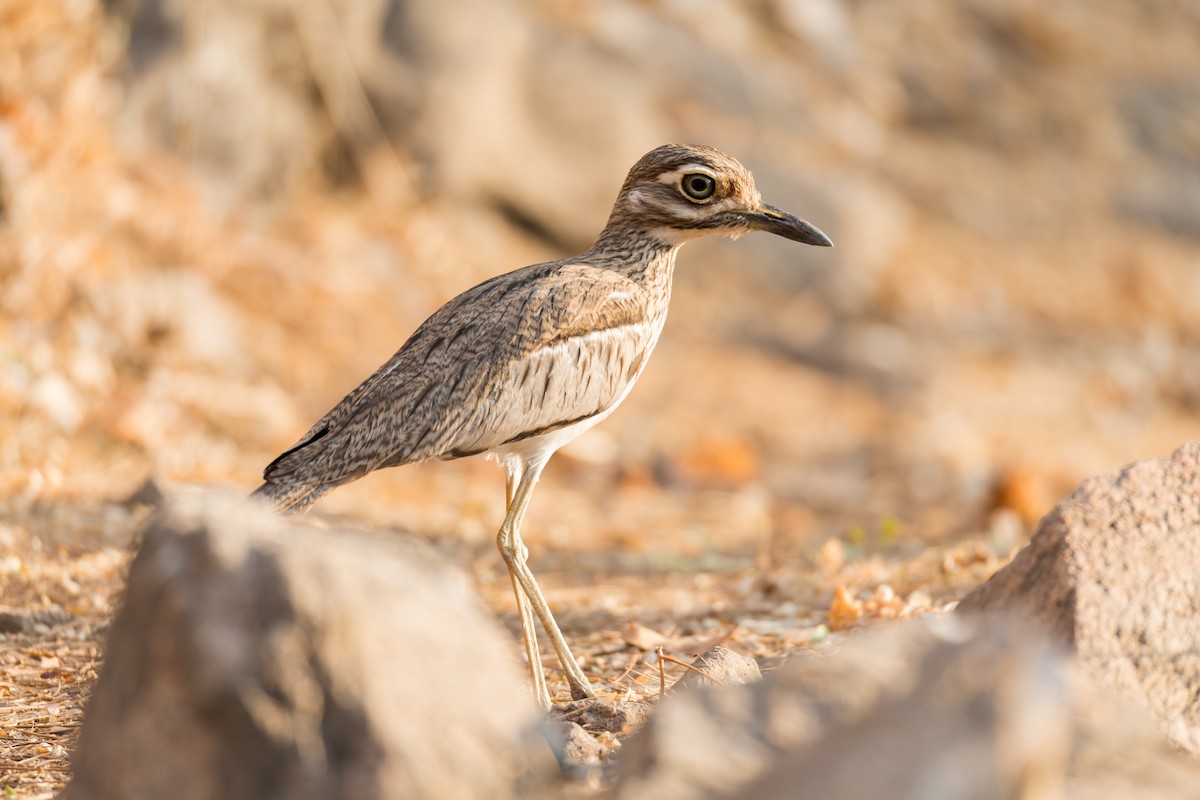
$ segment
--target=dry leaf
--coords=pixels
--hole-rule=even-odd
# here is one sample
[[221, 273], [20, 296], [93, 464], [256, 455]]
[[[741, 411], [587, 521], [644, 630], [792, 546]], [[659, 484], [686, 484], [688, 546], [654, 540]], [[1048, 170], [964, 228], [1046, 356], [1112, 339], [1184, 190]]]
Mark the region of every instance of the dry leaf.
[[660, 633], [631, 620], [621, 628], [621, 636], [626, 644], [644, 651], [650, 651], [661, 645], [666, 641], [667, 637]]
[[829, 614], [830, 626], [833, 631], [843, 630], [856, 624], [863, 614], [863, 604], [850, 593], [844, 585], [838, 585], [835, 590], [833, 599], [830, 605]]

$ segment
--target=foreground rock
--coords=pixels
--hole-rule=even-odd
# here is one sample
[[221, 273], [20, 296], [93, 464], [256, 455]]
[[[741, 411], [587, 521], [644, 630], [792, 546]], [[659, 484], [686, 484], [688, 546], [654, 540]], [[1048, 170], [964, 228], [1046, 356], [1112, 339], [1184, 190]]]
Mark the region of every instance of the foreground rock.
[[512, 798], [519, 771], [520, 732], [530, 724], [533, 707], [513, 658], [511, 641], [478, 605], [462, 576], [401, 538], [284, 523], [255, 508], [205, 495], [172, 506], [152, 523], [130, 572], [127, 595], [111, 629], [104, 667], [87, 711], [74, 763], [75, 778], [63, 796], [69, 799], [207, 798]]
[[625, 745], [615, 796], [621, 798], [753, 797], [759, 799], [855, 797], [924, 798], [1172, 797], [1200, 796], [1200, 772], [1189, 760], [1174, 751], [1143, 716], [1088, 684], [1071, 670], [1069, 659], [1053, 645], [1001, 621], [952, 619], [890, 626], [860, 634], [834, 654], [796, 656], [756, 685], [695, 688], [664, 700], [643, 731]]
[[1145, 704], [1163, 721], [1172, 740], [1196, 754], [1200, 749], [1200, 591], [1200, 442], [1182, 446], [1171, 458], [1145, 461], [1086, 481], [1042, 520], [1029, 545], [1005, 568], [959, 603], [962, 612], [1008, 610], [1021, 614], [1076, 650], [1080, 662], [1094, 678]]

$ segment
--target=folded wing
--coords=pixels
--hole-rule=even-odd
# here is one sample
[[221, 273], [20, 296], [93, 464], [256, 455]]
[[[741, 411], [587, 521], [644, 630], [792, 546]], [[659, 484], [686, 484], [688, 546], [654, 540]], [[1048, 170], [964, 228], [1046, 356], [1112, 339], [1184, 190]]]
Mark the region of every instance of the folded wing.
[[521, 269], [486, 282], [451, 300], [424, 323], [388, 362], [324, 416], [296, 445], [268, 466], [263, 476], [268, 482], [333, 487], [379, 468], [437, 458], [453, 458], [481, 452], [570, 425], [606, 411], [621, 400], [641, 370], [663, 320], [648, 316], [638, 284], [613, 272], [570, 263], [554, 262]]

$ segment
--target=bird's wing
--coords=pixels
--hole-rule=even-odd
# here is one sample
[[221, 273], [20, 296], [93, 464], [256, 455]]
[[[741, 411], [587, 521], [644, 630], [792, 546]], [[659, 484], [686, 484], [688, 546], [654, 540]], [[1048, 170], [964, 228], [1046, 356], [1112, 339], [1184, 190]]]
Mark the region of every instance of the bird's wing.
[[553, 261], [500, 276], [455, 297], [427, 320], [392, 358], [313, 426], [301, 441], [269, 465], [264, 474], [267, 481], [337, 485], [381, 467], [437, 458], [451, 458], [480, 452], [569, 425], [609, 409], [620, 400], [640, 372], [661, 320], [648, 315], [641, 285], [607, 269]]

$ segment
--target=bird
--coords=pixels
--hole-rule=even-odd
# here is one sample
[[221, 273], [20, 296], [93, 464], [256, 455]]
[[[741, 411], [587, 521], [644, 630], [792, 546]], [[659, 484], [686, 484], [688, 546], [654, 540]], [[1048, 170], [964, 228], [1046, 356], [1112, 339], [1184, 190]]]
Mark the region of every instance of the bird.
[[540, 623], [562, 666], [573, 700], [596, 696], [560, 629], [530, 568], [521, 529], [531, 495], [549, 459], [558, 449], [608, 417], [626, 398], [648, 363], [666, 321], [677, 252], [683, 244], [698, 237], [764, 231], [808, 245], [832, 246], [832, 240], [811, 223], [763, 202], [751, 173], [733, 157], [710, 146], [669, 144], [652, 149], [635, 163], [622, 184], [606, 225], [589, 249], [579, 255], [529, 266], [494, 277], [459, 294], [433, 313], [389, 359], [264, 469], [263, 483], [252, 495], [285, 515], [303, 512], [334, 488], [383, 468], [483, 454], [499, 463], [506, 481], [506, 511], [496, 542], [512, 582], [535, 699], [544, 712], [552, 708], [534, 622]]

